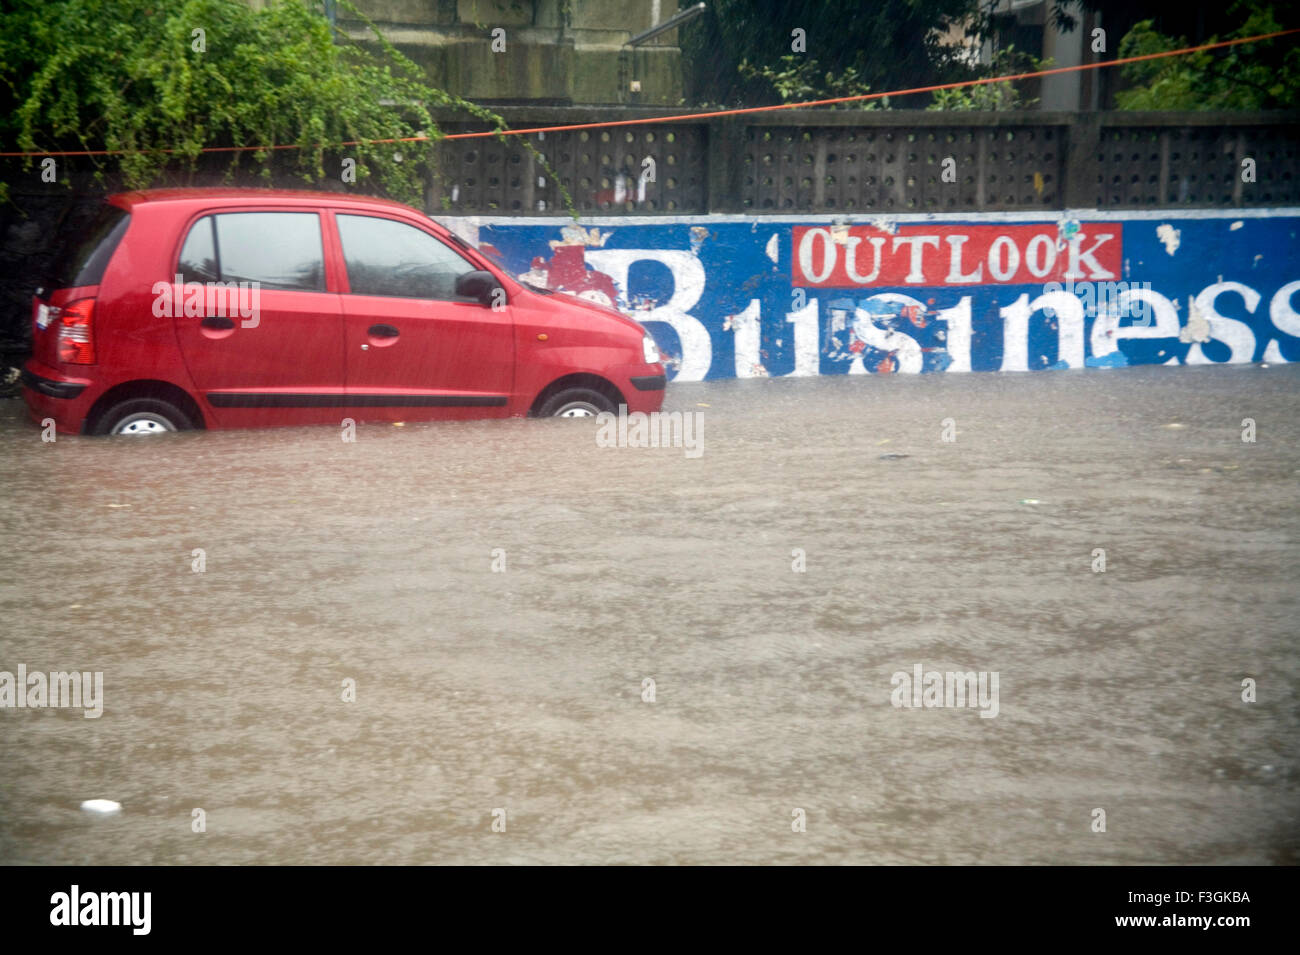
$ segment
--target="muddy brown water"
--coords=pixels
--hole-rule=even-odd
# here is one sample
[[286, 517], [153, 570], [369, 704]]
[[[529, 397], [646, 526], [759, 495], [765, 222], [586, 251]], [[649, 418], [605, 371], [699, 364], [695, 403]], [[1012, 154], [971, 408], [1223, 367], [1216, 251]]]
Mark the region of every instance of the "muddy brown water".
[[[361, 427], [350, 445], [332, 428], [181, 434], [158, 439], [41, 439], [13, 400], [0, 404], [0, 671], [103, 671], [102, 717], [71, 709], [0, 709], [0, 863], [1294, 863], [1300, 854], [1297, 479], [1300, 475], [1300, 367], [1237, 367], [724, 382], [671, 386], [665, 409], [703, 414], [703, 451], [597, 447], [593, 421], [518, 421]], [[893, 673], [926, 670], [998, 673], [998, 716], [984, 719], [977, 708], [893, 707]], [[120, 801], [121, 813], [96, 817], [78, 808], [91, 797]], [[1241, 701], [1244, 678], [1257, 680], [1257, 703]], [[1256, 420], [1257, 442], [1241, 441], [1243, 417]]]

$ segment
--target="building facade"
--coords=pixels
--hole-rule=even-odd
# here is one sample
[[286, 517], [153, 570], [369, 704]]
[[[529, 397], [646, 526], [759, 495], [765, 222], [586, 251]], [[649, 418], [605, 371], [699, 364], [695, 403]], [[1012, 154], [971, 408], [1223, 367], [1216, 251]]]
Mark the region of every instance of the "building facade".
[[[676, 0], [370, 0], [355, 0], [356, 6], [401, 52], [426, 69], [431, 85], [482, 104], [679, 106], [683, 96], [682, 57], [675, 28], [634, 47], [627, 41], [679, 12]], [[367, 36], [366, 25], [341, 8], [333, 12], [339, 26], [359, 40]]]

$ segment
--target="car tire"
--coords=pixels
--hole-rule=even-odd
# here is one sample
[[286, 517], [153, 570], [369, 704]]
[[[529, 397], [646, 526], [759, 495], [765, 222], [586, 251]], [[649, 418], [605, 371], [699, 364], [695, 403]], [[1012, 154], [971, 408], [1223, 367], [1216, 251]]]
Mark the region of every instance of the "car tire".
[[194, 426], [179, 408], [163, 400], [148, 398], [136, 398], [119, 403], [100, 415], [91, 432], [97, 435], [131, 435], [156, 434], [190, 429]]
[[603, 412], [614, 413], [617, 409], [614, 402], [604, 394], [589, 388], [574, 388], [564, 390], [550, 397], [542, 406], [539, 412], [539, 417], [592, 417]]

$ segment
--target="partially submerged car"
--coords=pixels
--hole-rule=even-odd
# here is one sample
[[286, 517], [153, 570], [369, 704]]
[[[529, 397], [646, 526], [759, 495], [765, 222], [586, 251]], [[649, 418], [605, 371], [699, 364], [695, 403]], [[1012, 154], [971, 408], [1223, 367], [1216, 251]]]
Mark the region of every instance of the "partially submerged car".
[[148, 434], [191, 428], [229, 428], [357, 421], [405, 421], [520, 416], [589, 416], [619, 408], [648, 413], [662, 407], [666, 374], [653, 340], [641, 325], [611, 308], [518, 282], [454, 234], [411, 207], [385, 200], [328, 193], [240, 189], [167, 189], [108, 196], [97, 220], [84, 233], [61, 237], [62, 252], [33, 300], [33, 356], [23, 368], [23, 394], [33, 421], [53, 419], [59, 433]]

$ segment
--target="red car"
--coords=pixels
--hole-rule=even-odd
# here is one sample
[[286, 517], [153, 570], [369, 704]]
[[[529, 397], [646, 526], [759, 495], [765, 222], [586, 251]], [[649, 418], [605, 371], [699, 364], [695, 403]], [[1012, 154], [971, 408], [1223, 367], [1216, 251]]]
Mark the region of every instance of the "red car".
[[610, 308], [517, 282], [456, 236], [411, 207], [385, 200], [312, 192], [228, 189], [174, 189], [110, 195], [95, 224], [70, 238], [33, 302], [33, 355], [23, 370], [23, 394], [33, 421], [53, 419], [59, 433], [138, 434], [187, 429], [326, 423], [523, 416], [586, 416], [619, 408], [648, 413], [662, 406], [666, 375], [653, 341], [642, 326]]

